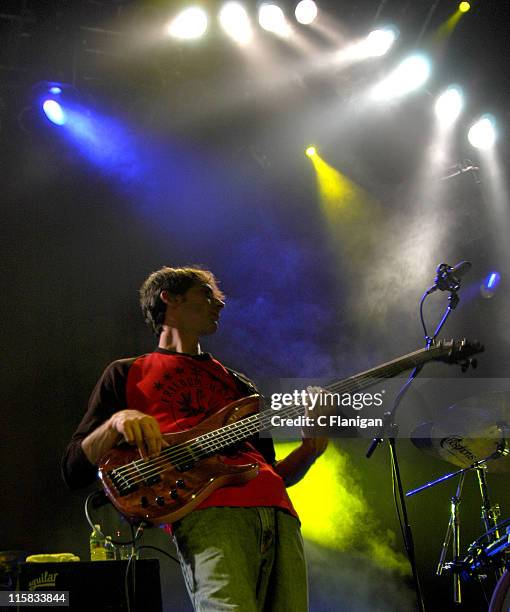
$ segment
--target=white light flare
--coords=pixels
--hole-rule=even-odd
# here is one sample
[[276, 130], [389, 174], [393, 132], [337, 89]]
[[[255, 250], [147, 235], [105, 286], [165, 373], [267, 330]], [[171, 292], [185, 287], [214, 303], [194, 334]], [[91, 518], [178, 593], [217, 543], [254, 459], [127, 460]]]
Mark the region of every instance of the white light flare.
[[464, 104], [462, 92], [458, 86], [451, 86], [437, 98], [435, 105], [435, 113], [440, 124], [446, 127], [453, 125], [459, 116], [463, 108]]
[[190, 40], [200, 38], [206, 32], [208, 25], [208, 18], [206, 12], [199, 7], [189, 7], [180, 12], [171, 22], [168, 27], [168, 32], [172, 37], [185, 40]]
[[420, 87], [428, 80], [431, 70], [430, 62], [423, 55], [412, 55], [402, 61], [400, 65], [385, 79], [376, 86], [373, 91], [373, 98], [380, 100], [387, 100], [402, 96]]
[[472, 146], [478, 149], [486, 150], [491, 149], [494, 145], [497, 137], [495, 121], [491, 116], [485, 115], [479, 119], [476, 123], [471, 126], [468, 133], [468, 140]]
[[240, 44], [247, 44], [253, 37], [253, 31], [248, 14], [242, 5], [236, 2], [227, 2], [221, 9], [219, 15], [219, 20], [222, 27], [227, 34], [234, 40]]
[[274, 4], [262, 4], [259, 10], [259, 24], [265, 30], [280, 36], [285, 37], [290, 34], [290, 28], [286, 20], [283, 10], [278, 6]]
[[378, 29], [369, 33], [365, 40], [360, 43], [360, 49], [366, 57], [379, 57], [385, 55], [391, 48], [397, 37], [397, 32], [391, 28], [386, 28], [384, 29]]
[[318, 14], [318, 9], [316, 3], [312, 0], [301, 0], [296, 6], [295, 10], [295, 14], [296, 20], [300, 23], [304, 25], [310, 25], [316, 18]]

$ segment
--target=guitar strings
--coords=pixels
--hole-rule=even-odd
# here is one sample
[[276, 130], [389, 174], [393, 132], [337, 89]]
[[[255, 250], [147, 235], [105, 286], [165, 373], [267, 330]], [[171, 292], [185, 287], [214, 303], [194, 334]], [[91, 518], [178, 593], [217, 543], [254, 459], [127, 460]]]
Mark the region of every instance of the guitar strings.
[[[270, 417], [271, 411], [268, 410], [241, 420], [236, 423], [226, 426], [215, 431], [212, 440], [207, 440], [203, 443], [200, 436], [191, 441], [184, 450], [188, 451], [190, 446], [198, 446], [196, 452], [192, 452], [192, 459], [196, 460], [211, 454], [213, 452], [231, 444], [245, 439], [258, 431], [266, 428], [270, 423]], [[130, 470], [132, 476], [144, 476], [140, 479], [136, 479], [130, 478], [131, 482], [128, 486], [144, 481], [144, 477], [149, 477], [158, 473], [158, 467], [164, 465], [168, 468], [168, 462], [162, 461], [158, 458], [144, 462], [148, 468], [141, 469], [137, 466]], [[180, 452], [182, 453], [174, 453], [173, 458], [189, 458], [189, 454]], [[289, 412], [294, 412], [297, 414], [304, 409], [302, 406], [293, 406]], [[130, 474], [121, 468], [120, 475], [124, 478], [129, 478]], [[210, 432], [203, 437], [212, 437]], [[134, 464], [141, 462], [143, 460], [136, 460]], [[164, 453], [170, 457], [173, 453]], [[113, 471], [119, 473], [119, 469]], [[173, 447], [166, 450], [173, 450]], [[182, 447], [187, 445], [178, 445]]]
[[[266, 416], [272, 412], [268, 410], [256, 415], [252, 415], [242, 420], [209, 433], [205, 434], [185, 443], [174, 446], [164, 451], [156, 458], [148, 460], [137, 459], [128, 465], [112, 470], [122, 478], [132, 480], [131, 475], [142, 477], [138, 480], [134, 480], [134, 484], [141, 482], [147, 477], [161, 473], [158, 468], [165, 466], [168, 470], [168, 461], [174, 464], [183, 459], [199, 459], [236, 442], [243, 440], [252, 434], [270, 425], [270, 419]], [[337, 391], [350, 392], [367, 386], [358, 384], [374, 378], [374, 370], [370, 370], [355, 377], [324, 387], [324, 391]], [[379, 378], [388, 378], [407, 368], [402, 366], [402, 360], [396, 360], [384, 366], [385, 373], [380, 373], [381, 368], [376, 368], [375, 371], [379, 370]], [[405, 358], [413, 365], [418, 365], [412, 357], [423, 354], [424, 348]], [[298, 414], [303, 411], [304, 406], [292, 406], [285, 414], [294, 412]], [[260, 420], [265, 420], [264, 426], [260, 426]], [[197, 454], [193, 447], [199, 445]], [[430, 358], [430, 350], [427, 358]], [[241, 429], [245, 430], [241, 434]]]
[[[176, 463], [181, 459], [194, 459], [198, 459], [209, 454], [213, 451], [218, 450], [225, 446], [241, 440], [248, 436], [236, 435], [236, 429], [240, 429], [241, 424], [248, 434], [256, 433], [257, 427], [244, 422], [251, 418], [251, 417], [209, 433], [182, 444], [163, 451], [157, 458], [149, 460], [137, 460], [131, 463], [133, 467], [116, 468], [115, 473], [127, 480], [131, 475], [142, 477], [133, 483], [137, 483], [143, 481], [145, 477], [149, 477], [158, 473], [158, 467], [168, 466], [168, 461]], [[357, 380], [373, 378], [373, 372], [368, 372], [354, 378], [325, 387], [324, 391], [346, 390], [354, 384], [358, 387]], [[268, 410], [266, 414], [252, 415], [258, 420], [272, 413]], [[270, 425], [270, 419], [266, 419], [265, 425]], [[198, 444], [198, 454], [193, 447]], [[302, 405], [297, 410], [303, 410]], [[393, 375], [388, 372], [388, 376]]]
[[[252, 415], [233, 424], [226, 426], [215, 431], [213, 439], [202, 441], [202, 435], [184, 444], [178, 445], [178, 453], [174, 446], [162, 452], [157, 458], [150, 460], [137, 460], [132, 462], [133, 468], [118, 468], [112, 471], [130, 482], [129, 486], [141, 482], [147, 477], [160, 473], [159, 466], [165, 466], [168, 470], [168, 461], [164, 458], [171, 459], [174, 466], [182, 459], [189, 459], [198, 460], [224, 447], [243, 440], [265, 427], [258, 424], [263, 419], [262, 414]], [[204, 434], [204, 438], [211, 437], [211, 433]], [[130, 478], [130, 476], [143, 476], [138, 479]], [[144, 463], [145, 467], [140, 468], [138, 463]], [[266, 418], [265, 421], [269, 424], [270, 420]]]
[[[175, 464], [181, 459], [196, 459], [236, 442], [244, 440], [252, 434], [267, 428], [271, 422], [270, 416], [274, 414], [272, 410], [267, 410], [256, 414], [198, 437], [180, 445], [173, 446], [160, 453], [157, 458], [146, 460], [139, 459], [112, 471], [126, 478], [131, 474], [145, 476], [154, 473], [154, 468], [160, 465], [167, 464], [169, 459]], [[297, 415], [304, 410], [304, 406], [292, 406], [284, 412], [290, 416], [293, 412]], [[244, 429], [248, 435], [239, 430]], [[199, 446], [195, 452], [194, 446]], [[140, 462], [146, 466], [140, 467]]]
[[[263, 413], [249, 417], [238, 422], [200, 436], [192, 440], [162, 452], [157, 458], [149, 460], [140, 459], [132, 462], [133, 467], [118, 468], [114, 471], [122, 477], [131, 481], [130, 486], [159, 473], [159, 467], [168, 466], [168, 460], [175, 464], [181, 459], [189, 459], [190, 455], [193, 460], [198, 459], [235, 442], [242, 440], [250, 436], [236, 435], [235, 429], [240, 429], [241, 424], [248, 434], [256, 433], [258, 429], [255, 423], [249, 425], [248, 420], [254, 416], [257, 421], [272, 412], [268, 411], [266, 415]], [[368, 372], [351, 379], [325, 387], [324, 391], [346, 390], [354, 384], [359, 388], [356, 381], [365, 379], [373, 378], [373, 372]], [[130, 475], [142, 477], [133, 481]], [[298, 413], [303, 410], [304, 406], [298, 406]], [[270, 425], [270, 419], [266, 419], [265, 425]], [[198, 453], [194, 452], [197, 444], [199, 445]], [[396, 370], [401, 372], [401, 366]], [[392, 376], [389, 370], [387, 376]], [[292, 407], [290, 413], [296, 408]], [[207, 441], [208, 437], [213, 439]]]

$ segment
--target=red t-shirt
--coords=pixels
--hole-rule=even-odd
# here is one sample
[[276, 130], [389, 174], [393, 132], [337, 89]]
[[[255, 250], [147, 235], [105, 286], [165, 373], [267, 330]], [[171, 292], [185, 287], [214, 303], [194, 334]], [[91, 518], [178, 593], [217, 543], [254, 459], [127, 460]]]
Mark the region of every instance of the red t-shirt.
[[[126, 388], [127, 407], [145, 412], [154, 417], [159, 423], [163, 433], [188, 430], [229, 403], [242, 396], [231, 374], [214, 358], [205, 355], [198, 357], [174, 353], [155, 352], [143, 356], [134, 361], [129, 369]], [[297, 517], [282, 479], [251, 444], [245, 442], [235, 455], [221, 458], [228, 464], [247, 464], [255, 462], [259, 464], [259, 475], [245, 484], [220, 487], [198, 506], [199, 509], [215, 506], [231, 506], [238, 507], [271, 506], [282, 508]]]

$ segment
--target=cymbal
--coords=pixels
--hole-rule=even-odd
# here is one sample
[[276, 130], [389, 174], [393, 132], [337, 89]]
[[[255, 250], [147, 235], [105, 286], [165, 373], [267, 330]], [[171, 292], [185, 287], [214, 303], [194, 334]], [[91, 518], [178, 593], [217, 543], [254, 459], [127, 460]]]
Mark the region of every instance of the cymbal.
[[510, 392], [492, 392], [467, 398], [451, 406], [433, 422], [421, 423], [411, 433], [411, 440], [417, 448], [430, 455], [446, 461], [462, 468], [466, 467], [495, 453], [505, 435], [507, 454], [487, 462], [487, 471], [495, 473], [510, 472], [510, 466], [510, 410]]

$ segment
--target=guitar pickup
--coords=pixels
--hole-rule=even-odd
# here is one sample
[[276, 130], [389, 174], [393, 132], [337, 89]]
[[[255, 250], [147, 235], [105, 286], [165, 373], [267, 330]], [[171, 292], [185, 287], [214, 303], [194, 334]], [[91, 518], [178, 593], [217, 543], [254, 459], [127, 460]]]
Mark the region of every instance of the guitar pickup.
[[180, 463], [175, 465], [176, 469], [180, 472], [184, 472], [190, 470], [194, 467], [195, 463], [195, 461], [191, 459], [187, 460], [189, 461], [183, 462], [181, 461]]
[[196, 462], [195, 456], [192, 451], [189, 447], [183, 454], [182, 458], [179, 458], [179, 461], [174, 463], [175, 468], [180, 472], [184, 472], [193, 468]]
[[116, 489], [119, 496], [123, 497], [135, 491], [139, 488], [136, 482], [120, 473], [115, 469], [107, 473], [107, 475]]
[[154, 485], [160, 483], [162, 479], [161, 478], [159, 475], [154, 475], [147, 478], [145, 478], [145, 484], [148, 486]]

